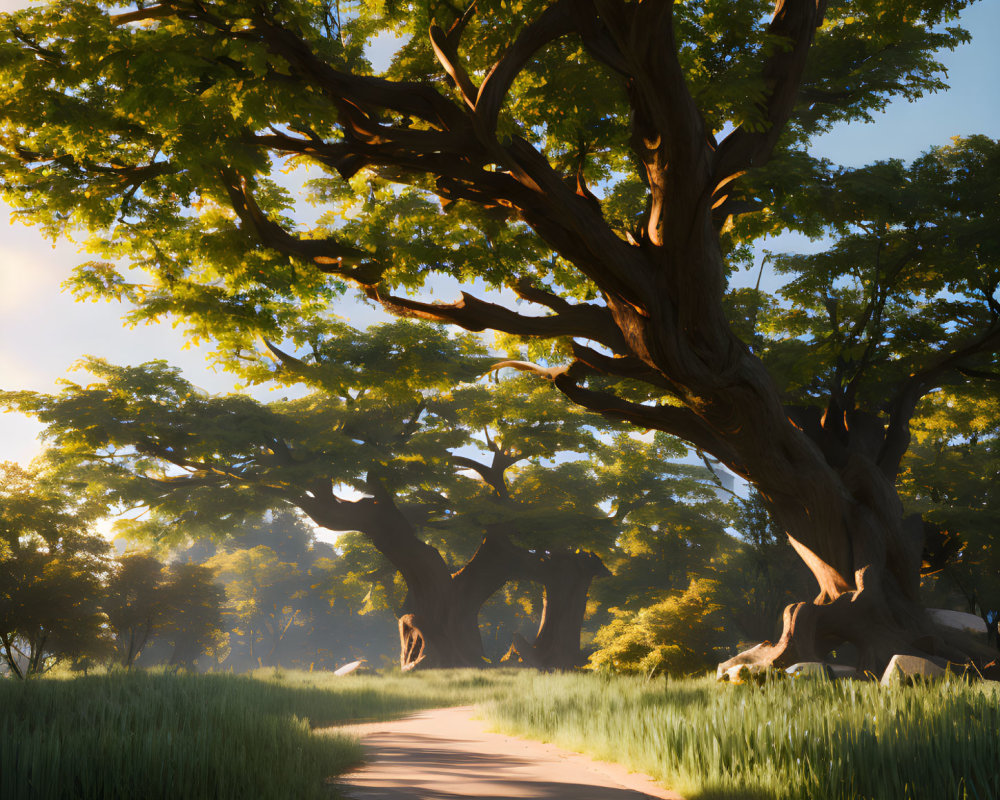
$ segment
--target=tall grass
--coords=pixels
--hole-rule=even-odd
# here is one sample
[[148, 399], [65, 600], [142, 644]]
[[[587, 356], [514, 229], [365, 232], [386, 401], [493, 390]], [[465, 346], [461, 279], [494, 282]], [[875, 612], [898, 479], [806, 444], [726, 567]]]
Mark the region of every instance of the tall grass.
[[408, 676], [334, 678], [328, 674], [267, 671], [252, 676], [125, 673], [63, 679], [0, 680], [0, 798], [43, 800], [99, 799], [248, 800], [327, 798], [334, 793], [327, 780], [358, 762], [362, 753], [356, 740], [316, 728], [352, 721], [392, 718], [419, 708], [469, 702], [489, 695], [491, 682], [505, 678], [472, 671], [428, 676], [415, 680]]
[[546, 740], [648, 773], [694, 800], [1000, 800], [1000, 684], [949, 682], [888, 689], [868, 682], [774, 681], [761, 686], [722, 686], [709, 679], [646, 682], [639, 679], [585, 675], [545, 676], [525, 675], [524, 681], [484, 707], [485, 715], [503, 731]]
[[548, 740], [647, 772], [692, 800], [1000, 800], [1000, 685], [951, 682], [885, 689], [875, 684], [800, 680], [741, 686], [718, 685], [710, 680], [657, 681], [592, 675], [543, 675], [527, 671], [455, 671], [408, 675], [338, 678], [329, 674], [263, 670], [251, 676], [129, 673], [23, 682], [0, 680], [0, 798], [77, 799], [313, 799], [333, 796], [330, 780], [360, 759], [358, 743], [325, 728], [347, 722], [386, 719], [422, 708], [479, 702], [486, 716], [507, 732]]

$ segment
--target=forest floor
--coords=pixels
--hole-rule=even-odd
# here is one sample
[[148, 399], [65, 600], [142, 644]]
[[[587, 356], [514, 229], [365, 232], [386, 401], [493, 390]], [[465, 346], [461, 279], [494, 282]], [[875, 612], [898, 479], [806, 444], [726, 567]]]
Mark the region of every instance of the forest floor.
[[351, 800], [457, 800], [461, 798], [535, 798], [539, 800], [643, 800], [647, 798], [682, 800], [681, 795], [662, 789], [649, 777], [548, 744], [489, 732], [487, 723], [477, 718], [477, 712], [470, 706], [422, 711], [401, 720], [330, 729], [332, 733], [360, 735], [365, 754], [365, 765], [341, 778], [337, 788]]

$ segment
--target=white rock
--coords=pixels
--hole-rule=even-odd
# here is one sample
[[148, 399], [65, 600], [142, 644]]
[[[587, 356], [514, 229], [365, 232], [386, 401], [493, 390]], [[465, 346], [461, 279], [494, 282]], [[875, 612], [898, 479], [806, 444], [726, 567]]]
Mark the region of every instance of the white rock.
[[927, 608], [927, 612], [931, 619], [940, 626], [971, 633], [985, 635], [988, 627], [982, 618], [974, 614], [952, 610]]
[[343, 676], [351, 674], [363, 667], [367, 662], [363, 659], [348, 663], [334, 671], [334, 676]]
[[892, 657], [881, 679], [881, 685], [886, 686], [902, 681], [906, 681], [915, 677], [919, 677], [925, 680], [944, 677], [947, 671], [934, 662], [927, 659], [915, 656], [897, 654]]

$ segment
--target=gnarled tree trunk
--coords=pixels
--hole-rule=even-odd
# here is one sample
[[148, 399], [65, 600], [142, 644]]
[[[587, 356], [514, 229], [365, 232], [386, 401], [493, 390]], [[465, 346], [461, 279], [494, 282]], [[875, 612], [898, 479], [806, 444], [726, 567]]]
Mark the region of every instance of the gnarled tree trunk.
[[480, 667], [486, 664], [478, 622], [479, 612], [488, 598], [503, 586], [514, 573], [523, 556], [510, 542], [500, 528], [490, 528], [469, 563], [453, 574], [435, 569], [433, 576], [429, 569], [426, 578], [412, 583], [407, 579], [409, 590], [404, 607], [407, 612], [400, 617], [401, 667], [405, 672], [419, 667]]
[[986, 664], [992, 653], [969, 635], [933, 624], [919, 598], [919, 579], [926, 529], [919, 515], [905, 516], [894, 485], [898, 466], [908, 439], [908, 431], [885, 427], [875, 415], [839, 409], [833, 401], [822, 417], [818, 409], [786, 409], [789, 418], [807, 440], [804, 456], [811, 454], [814, 466], [795, 480], [786, 471], [784, 482], [758, 481], [775, 515], [788, 532], [792, 544], [817, 579], [819, 593], [813, 601], [793, 604], [784, 610], [782, 635], [776, 644], [766, 642], [720, 665], [720, 671], [739, 664], [758, 664], [785, 667], [797, 661], [825, 660], [831, 650], [847, 642], [857, 648], [857, 669], [879, 675], [894, 654], [916, 655], [944, 662]]
[[399, 620], [401, 669], [481, 667], [485, 660], [477, 617], [484, 602], [507, 581], [523, 558], [523, 553], [512, 545], [501, 525], [489, 528], [477, 551], [464, 567], [453, 573], [438, 550], [420, 539], [411, 523], [395, 504], [387, 491], [372, 483], [373, 496], [354, 501], [343, 501], [330, 494], [315, 493], [299, 500], [300, 507], [318, 524], [333, 530], [356, 530], [362, 532], [401, 574], [407, 586], [407, 594]]

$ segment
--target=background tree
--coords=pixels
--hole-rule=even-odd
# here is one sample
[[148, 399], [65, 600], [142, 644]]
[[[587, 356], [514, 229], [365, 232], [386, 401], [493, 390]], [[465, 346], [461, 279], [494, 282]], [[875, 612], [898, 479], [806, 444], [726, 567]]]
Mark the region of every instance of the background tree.
[[222, 615], [224, 589], [215, 582], [213, 570], [199, 564], [179, 562], [170, 565], [165, 602], [166, 609], [165, 622], [158, 635], [166, 644], [170, 652], [168, 664], [193, 670], [201, 664], [221, 661], [228, 653]]
[[316, 540], [313, 529], [292, 511], [278, 509], [248, 523], [220, 542], [216, 554], [205, 562], [216, 570], [216, 579], [225, 587], [227, 598], [226, 618], [231, 649], [222, 667], [253, 668], [261, 664], [303, 668], [335, 668], [359, 658], [378, 664], [389, 654], [391, 638], [397, 628], [394, 616], [385, 613], [385, 603], [367, 602], [365, 592], [372, 593], [372, 584], [353, 572], [359, 543], [365, 542], [363, 574], [372, 559], [382, 558], [367, 541], [340, 536], [336, 547]]
[[278, 665], [280, 661], [280, 648], [285, 637], [293, 626], [304, 624], [302, 611], [295, 604], [299, 574], [294, 563], [280, 561], [277, 553], [265, 544], [248, 549], [241, 549], [219, 554], [207, 563], [225, 586], [226, 596], [225, 614], [227, 626], [231, 629], [250, 664], [265, 665]]
[[[936, 269], [946, 231], [956, 225], [970, 238], [995, 226], [995, 205], [966, 207], [965, 181], [988, 187], [995, 159], [984, 147], [967, 147], [920, 162], [939, 180], [884, 183], [875, 220], [864, 203], [844, 205], [836, 265], [866, 225], [898, 256], [913, 233], [920, 245], [913, 257], [858, 279], [857, 314], [842, 328], [837, 310], [825, 316], [823, 259], [805, 261], [792, 289], [808, 310], [801, 335], [786, 338], [783, 325], [767, 353], [726, 299], [727, 258], [740, 260], [747, 235], [788, 226], [789, 188], [814, 200], [801, 147], [834, 122], [867, 117], [893, 97], [913, 98], [943, 86], [933, 52], [963, 42], [966, 32], [943, 25], [966, 4], [960, 0], [858, 0], [831, 5], [815, 0], [780, 0], [772, 9], [757, 0], [676, 4], [571, 1], [475, 4], [464, 10], [416, 4], [356, 5], [335, 18], [326, 5], [168, 2], [129, 11], [94, 3], [60, 4], [10, 16], [5, 21], [3, 159], [5, 191], [23, 217], [56, 231], [87, 226], [99, 256], [146, 269], [141, 285], [107, 262], [86, 266], [77, 279], [83, 291], [137, 302], [136, 319], [172, 312], [187, 318], [194, 332], [218, 335], [222, 352], [237, 353], [257, 330], [278, 340], [288, 324], [318, 312], [351, 279], [393, 312], [522, 336], [563, 337], [564, 365], [526, 365], [583, 407], [684, 438], [757, 486], [818, 581], [819, 598], [790, 610], [780, 644], [746, 657], [766, 663], [821, 658], [835, 631], [857, 644], [861, 667], [878, 670], [895, 651], [968, 660], [976, 648], [935, 627], [920, 608], [916, 584], [924, 527], [904, 522], [894, 485], [915, 405], [922, 394], [996, 354], [995, 263], [988, 248], [950, 249], [942, 280]], [[425, 303], [392, 294], [419, 284], [432, 271], [516, 289], [540, 314], [467, 296], [455, 304]], [[302, 159], [324, 172], [315, 196], [348, 220], [326, 217], [308, 232], [289, 216], [293, 199], [269, 178], [275, 162]], [[901, 325], [908, 348], [884, 347], [885, 295], [920, 290], [912, 322], [946, 313], [955, 286], [975, 324]], [[817, 334], [833, 330], [834, 356], [790, 385], [782, 367]], [[364, 45], [382, 31], [405, 40], [383, 75], [373, 76]], [[868, 393], [851, 391], [851, 382], [879, 361], [881, 378]], [[932, 229], [917, 197], [938, 186], [933, 208], [946, 214]], [[878, 357], [846, 357], [857, 335]], [[807, 209], [802, 212], [812, 229], [825, 224]]]
[[935, 605], [956, 608], [981, 615], [987, 626], [989, 643], [999, 648], [998, 625], [1000, 618], [1000, 521], [997, 510], [997, 492], [1000, 485], [1000, 444], [995, 398], [988, 391], [974, 392], [941, 391], [925, 399], [914, 435], [915, 442], [905, 461], [901, 481], [901, 493], [908, 505], [921, 513], [942, 532], [937, 548], [924, 553], [924, 587]]
[[[69, 385], [60, 397], [10, 392], [6, 400], [43, 418], [66, 459], [82, 464], [89, 482], [107, 487], [114, 502], [155, 508], [159, 516], [132, 528], [155, 536], [165, 529], [218, 535], [280, 501], [298, 506], [318, 524], [333, 530], [360, 530], [401, 575], [408, 590], [400, 608], [405, 666], [431, 653], [433, 663], [466, 665], [482, 663], [477, 614], [484, 601], [513, 576], [539, 581], [549, 587], [536, 640], [523, 654], [552, 667], [581, 660], [579, 637], [590, 579], [606, 570], [589, 552], [614, 548], [617, 520], [601, 506], [621, 495], [620, 517], [642, 504], [643, 476], [666, 487], [670, 477], [637, 470], [638, 460], [622, 464], [620, 443], [601, 442], [595, 419], [561, 400], [548, 386], [522, 378], [459, 386], [458, 379], [489, 361], [470, 340], [454, 340], [426, 326], [398, 323], [361, 334], [342, 325], [312, 329], [313, 351], [294, 358], [271, 345], [278, 369], [253, 361], [243, 370], [251, 380], [278, 379], [315, 389], [298, 400], [262, 404], [242, 396], [208, 398], [161, 363], [123, 369], [94, 361], [89, 368], [104, 380], [89, 387]], [[684, 449], [660, 439], [659, 454], [681, 455]], [[277, 568], [278, 561], [261, 550], [256, 561]], [[224, 558], [248, 561], [252, 553]], [[258, 615], [256, 598], [247, 613]]]
[[154, 633], [164, 622], [167, 611], [164, 565], [153, 555], [147, 552], [133, 551], [118, 556], [110, 565], [105, 583], [101, 606], [107, 618], [107, 624], [112, 636], [115, 660], [123, 666], [130, 668]]
[[102, 590], [100, 575], [106, 567], [107, 541], [87, 529], [96, 509], [80, 502], [72, 489], [36, 471], [5, 461], [0, 466], [0, 658], [9, 673], [21, 679], [43, 673], [62, 660], [95, 657], [105, 650], [104, 616], [101, 612]]

